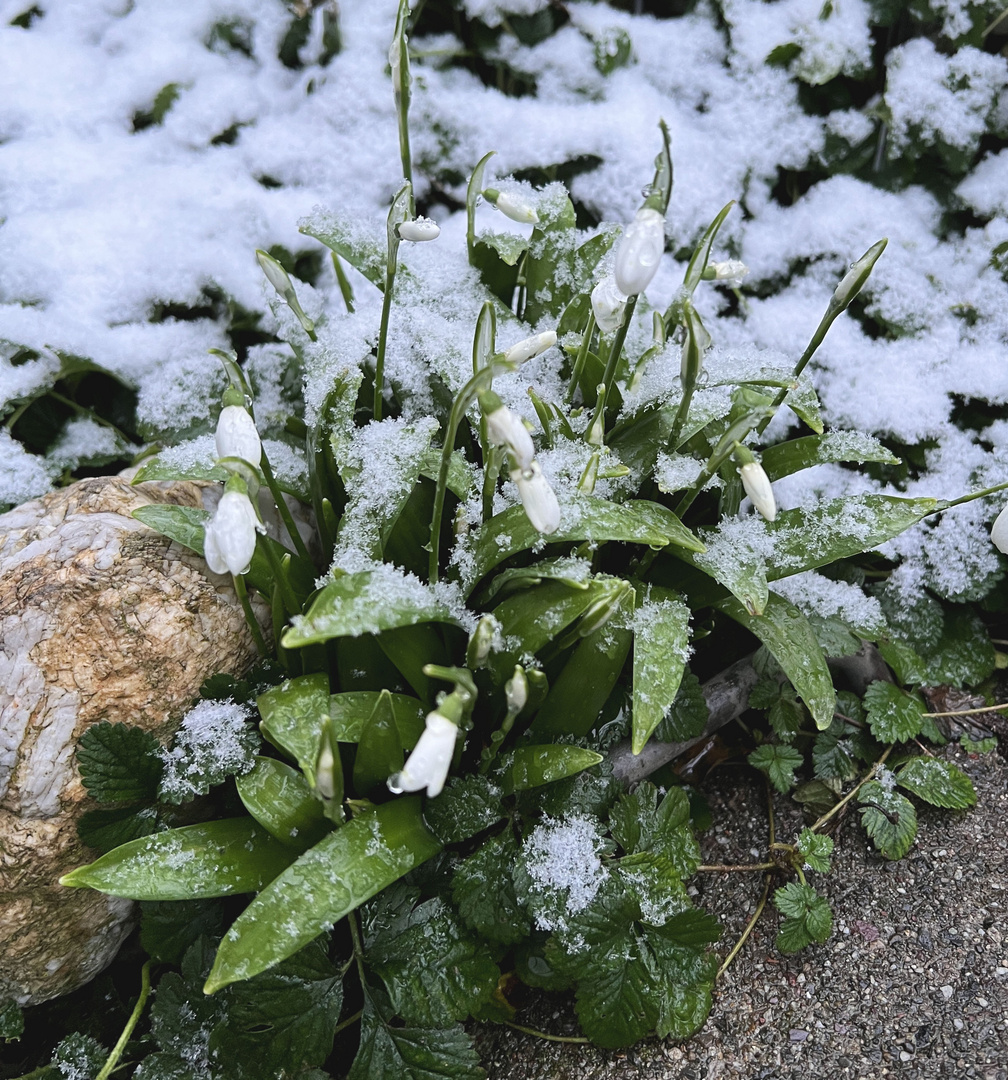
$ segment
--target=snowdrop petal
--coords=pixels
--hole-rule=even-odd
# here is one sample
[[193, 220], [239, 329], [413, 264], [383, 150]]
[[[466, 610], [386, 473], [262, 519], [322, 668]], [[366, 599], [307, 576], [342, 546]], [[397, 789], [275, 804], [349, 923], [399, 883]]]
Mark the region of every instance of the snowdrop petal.
[[552, 488], [542, 472], [538, 462], [533, 461], [529, 470], [514, 469], [510, 474], [517, 487], [526, 515], [531, 523], [540, 533], [550, 534], [556, 531], [560, 523], [560, 510], [557, 498]]
[[222, 409], [217, 425], [215, 438], [218, 458], [231, 457], [239, 458], [255, 466], [259, 466], [262, 451], [261, 440], [252, 417], [242, 406], [231, 405]]
[[531, 437], [520, 417], [504, 405], [487, 414], [486, 418], [488, 439], [495, 445], [506, 447], [514, 457], [521, 469], [526, 470], [531, 468], [535, 452]]
[[773, 521], [776, 516], [776, 504], [775, 499], [770, 481], [762, 466], [757, 462], [753, 461], [743, 465], [739, 470], [744, 490], [758, 512], [768, 521]]
[[205, 527], [204, 554], [209, 567], [215, 573], [243, 574], [248, 571], [255, 548], [259, 522], [248, 496], [235, 491], [224, 491], [214, 517]]
[[1003, 553], [1008, 554], [1008, 505], [999, 514], [994, 523], [991, 530], [991, 539], [995, 546]]
[[626, 229], [616, 250], [614, 272], [615, 282], [619, 290], [628, 296], [635, 295], [643, 291], [652, 280], [658, 268], [665, 244], [664, 217], [658, 210], [648, 207], [639, 209], [634, 219]]
[[436, 797], [443, 789], [454, 752], [458, 729], [454, 722], [436, 711], [427, 715], [425, 729], [401, 771], [388, 778], [387, 787], [395, 794], [418, 791], [425, 788], [429, 797]]

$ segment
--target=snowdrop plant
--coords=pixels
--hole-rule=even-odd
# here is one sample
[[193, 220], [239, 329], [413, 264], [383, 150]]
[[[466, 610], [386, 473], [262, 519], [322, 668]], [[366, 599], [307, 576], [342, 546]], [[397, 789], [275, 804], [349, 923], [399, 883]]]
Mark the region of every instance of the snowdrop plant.
[[[837, 694], [826, 658], [854, 654], [868, 640], [905, 676], [914, 651], [896, 640], [877, 603], [846, 581], [877, 546], [953, 504], [877, 493], [779, 509], [772, 483], [817, 464], [899, 464], [882, 443], [855, 431], [827, 432], [806, 367], [829, 327], [858, 294], [886, 244], [880, 240], [845, 274], [806, 350], [793, 364], [712, 351], [701, 284], [740, 279], [709, 261], [729, 203], [698, 239], [678, 290], [662, 312], [645, 295], [661, 261], [673, 182], [669, 137], [666, 128], [644, 204], [614, 249], [616, 229], [580, 233], [571, 201], [559, 184], [543, 189], [520, 214], [532, 235], [476, 232], [479, 199], [518, 212], [483, 185], [490, 154], [476, 164], [466, 192], [466, 247], [441, 268], [399, 242], [420, 239], [411, 183], [393, 197], [382, 243], [339, 210], [313, 216], [301, 226], [358, 273], [359, 305], [352, 314], [334, 302], [307, 326], [271, 261], [259, 261], [295, 320], [279, 321], [306, 377], [307, 413], [287, 426], [302, 431], [319, 558], [260, 535], [234, 478], [212, 521], [163, 507], [155, 524], [270, 600], [279, 662], [243, 688], [258, 710], [261, 752], [216, 782], [234, 786], [228, 814], [198, 824], [145, 832], [134, 821], [96, 861], [65, 876], [64, 883], [149, 901], [252, 895], [203, 965], [189, 962], [190, 992], [205, 991], [212, 1011], [279, 977], [328, 980], [339, 989], [325, 1032], [360, 1027], [352, 1075], [480, 1075], [463, 1019], [511, 1020], [505, 975], [544, 989], [573, 989], [583, 1031], [600, 1046], [623, 1046], [652, 1033], [685, 1039], [707, 1018], [716, 971], [717, 921], [694, 906], [684, 884], [701, 865], [687, 794], [666, 765], [683, 746], [748, 710], [765, 713], [768, 728], [748, 760], [782, 794], [813, 783], [818, 817], [791, 843], [772, 843], [765, 869], [775, 876], [785, 951], [826, 939], [832, 925], [828, 905], [806, 878], [829, 870], [829, 823], [856, 797], [870, 838], [887, 858], [906, 853], [916, 825], [910, 798], [963, 807], [973, 799], [968, 779], [947, 762], [904, 754], [906, 744], [939, 734], [907, 678], [871, 682], [861, 698]], [[256, 462], [249, 388], [236, 361], [224, 358], [237, 401], [227, 404], [218, 427], [220, 458], [246, 484], [261, 475], [283, 511], [266, 453]], [[403, 3], [391, 54], [404, 163], [408, 147], [408, 5]], [[705, 688], [730, 658], [752, 674], [728, 713], [709, 711]], [[756, 447], [774, 416], [801, 433]], [[421, 341], [437, 308], [444, 341]], [[898, 743], [892, 789], [877, 778]], [[354, 327], [364, 323], [360, 356], [344, 348]], [[517, 408], [527, 398], [539, 425], [530, 433]], [[464, 352], [450, 318], [466, 310]], [[446, 266], [466, 288], [439, 290]], [[739, 517], [743, 490], [759, 513]], [[84, 780], [100, 797], [100, 770]], [[822, 615], [819, 595], [841, 600]]]

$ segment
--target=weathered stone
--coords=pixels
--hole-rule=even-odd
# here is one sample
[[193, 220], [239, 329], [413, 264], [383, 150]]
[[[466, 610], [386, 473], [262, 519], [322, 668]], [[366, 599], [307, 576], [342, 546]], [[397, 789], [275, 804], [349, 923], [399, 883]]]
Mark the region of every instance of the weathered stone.
[[[77, 839], [76, 822], [87, 806], [73, 751], [85, 729], [103, 720], [141, 726], [166, 743], [207, 677], [217, 671], [244, 672], [255, 658], [255, 647], [229, 578], [211, 574], [202, 558], [132, 519], [132, 510], [152, 502], [214, 507], [221, 488], [189, 483], [131, 485], [123, 478], [87, 479], [0, 515], [0, 996], [34, 1004], [70, 991], [87, 982], [110, 962], [133, 923], [133, 903], [58, 885], [60, 875], [96, 856]], [[256, 612], [267, 627], [268, 610], [259, 604]]]

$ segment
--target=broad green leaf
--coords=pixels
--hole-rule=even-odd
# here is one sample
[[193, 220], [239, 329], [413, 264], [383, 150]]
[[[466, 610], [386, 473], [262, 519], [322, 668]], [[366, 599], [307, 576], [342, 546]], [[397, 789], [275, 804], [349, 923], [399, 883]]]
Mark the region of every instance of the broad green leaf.
[[500, 978], [500, 971], [481, 944], [459, 921], [457, 916], [443, 899], [436, 897], [413, 907], [411, 903], [375, 935], [365, 935], [365, 954], [367, 965], [383, 979], [395, 1011], [408, 1024], [438, 1027], [466, 1018], [491, 996]]
[[707, 550], [698, 554], [685, 553], [681, 556], [727, 589], [745, 608], [751, 615], [760, 616], [765, 612], [768, 601], [767, 568], [764, 558], [753, 548], [736, 544], [730, 540], [730, 533], [725, 536], [716, 533], [705, 538], [708, 544]]
[[[329, 713], [335, 735], [339, 742], [358, 743], [366, 725], [384, 691], [348, 691], [329, 696]], [[416, 698], [400, 694], [389, 694], [391, 709], [402, 749], [412, 749], [423, 730], [426, 712], [421, 701]]]
[[132, 485], [150, 482], [160, 482], [182, 480], [187, 480], [224, 483], [230, 475], [223, 466], [209, 463], [190, 464], [184, 467], [174, 465], [157, 455], [146, 460], [139, 468], [131, 481]]
[[561, 525], [556, 532], [545, 538], [530, 524], [522, 506], [511, 506], [485, 523], [476, 536], [464, 567], [464, 577], [469, 589], [497, 565], [514, 554], [527, 550], [547, 539], [549, 543], [588, 541], [597, 544], [613, 541], [646, 545], [653, 548], [661, 548], [670, 544], [693, 551], [704, 551], [703, 544], [685, 527], [673, 513], [659, 504], [642, 500], [633, 500], [619, 504], [598, 497], [583, 495], [562, 507]]
[[440, 851], [440, 846], [422, 822], [419, 798], [400, 798], [359, 814], [304, 853], [251, 902], [223, 939], [204, 991], [209, 993], [265, 970], [291, 955], [373, 895]]
[[815, 833], [811, 829], [803, 828], [798, 839], [797, 849], [804, 859], [807, 867], [822, 873], [828, 873], [830, 869], [830, 861], [835, 842], [831, 837]]
[[896, 774], [897, 783], [931, 805], [951, 809], [963, 809], [976, 804], [976, 793], [970, 778], [953, 764], [937, 758], [920, 756], [914, 758]]
[[787, 744], [763, 744], [748, 755], [748, 760], [751, 765], [764, 773], [776, 789], [782, 793], [788, 792], [795, 783], [795, 770], [801, 766], [804, 760], [802, 754]]
[[795, 881], [782, 888], [777, 889], [774, 895], [774, 904], [785, 917], [777, 938], [777, 946], [783, 953], [793, 953], [813, 942], [824, 943], [832, 931], [832, 913], [827, 901], [816, 893], [810, 886]]
[[245, 817], [213, 821], [158, 833], [133, 841], [62, 877], [59, 883], [74, 887], [89, 887], [111, 895], [143, 900], [166, 900], [206, 898], [260, 890], [291, 863], [293, 853], [250, 819]]
[[523, 315], [526, 322], [536, 326], [544, 316], [559, 317], [579, 283], [573, 279], [574, 252], [577, 233], [574, 207], [561, 185], [553, 185], [538, 194], [535, 208], [539, 219], [532, 232], [525, 268], [526, 288], [526, 302]]
[[157, 504], [150, 504], [134, 509], [132, 516], [168, 538], [177, 542], [202, 556], [204, 548], [204, 526], [213, 517], [210, 512], [198, 507]]
[[716, 919], [700, 910], [686, 909], [660, 925], [645, 927], [645, 939], [655, 954], [665, 980], [665, 996], [656, 1034], [660, 1037], [684, 1041], [697, 1031], [709, 1016], [712, 1002], [712, 991], [718, 968], [718, 959], [707, 951], [707, 946], [719, 940], [721, 929]]
[[902, 795], [873, 780], [863, 784], [858, 796], [863, 825], [876, 848], [886, 859], [895, 860], [901, 858], [909, 851], [917, 832], [917, 817], [913, 804]]
[[330, 714], [329, 678], [324, 672], [299, 677], [289, 680], [259, 696], [257, 702], [261, 717], [261, 730], [269, 741], [295, 759], [310, 785], [314, 783], [315, 764], [321, 735]]
[[436, 798], [427, 800], [424, 809], [425, 823], [441, 844], [459, 843], [496, 824], [504, 816], [501, 788], [483, 775], [470, 775], [465, 777], [451, 777], [441, 794]]
[[507, 232], [493, 233], [485, 230], [478, 237], [476, 241], [477, 246], [483, 245], [493, 250], [504, 263], [509, 266], [514, 266], [529, 247], [529, 240], [519, 233]]
[[727, 615], [747, 628], [761, 641], [775, 658], [804, 702], [820, 730], [827, 728], [832, 722], [835, 708], [836, 696], [824, 655], [808, 622], [797, 608], [775, 594], [770, 594], [762, 617], [754, 617], [734, 598], [725, 599], [716, 605]]
[[236, 778], [236, 785], [239, 796], [249, 813], [272, 835], [282, 842], [303, 851], [316, 843], [329, 831], [330, 826], [324, 816], [321, 802], [315, 798], [309, 785], [302, 773], [275, 759], [259, 756], [251, 772]]
[[527, 567], [515, 567], [506, 569], [494, 576], [487, 587], [485, 594], [488, 601], [517, 590], [540, 584], [544, 580], [560, 581], [574, 589], [587, 589], [592, 581], [591, 565], [589, 561], [573, 557], [543, 561]]
[[77, 762], [83, 784], [91, 797], [102, 803], [128, 803], [152, 801], [156, 798], [162, 766], [158, 753], [160, 745], [152, 735], [140, 728], [118, 723], [101, 722], [90, 727], [81, 736], [77, 746]]
[[817, 434], [822, 434], [824, 430], [820, 412], [820, 403], [817, 395], [809, 378], [805, 375], [799, 379], [797, 385], [790, 389], [786, 395], [783, 404], [789, 407], [795, 414], [802, 421]]
[[898, 465], [900, 460], [880, 442], [872, 436], [856, 431], [831, 431], [821, 435], [811, 435], [771, 445], [761, 451], [761, 464], [772, 481], [819, 464], [838, 462], [875, 462]]
[[[450, 457], [447, 481], [447, 488], [463, 502], [472, 494], [474, 486], [473, 475], [465, 456], [460, 450], [455, 450]], [[421, 468], [421, 476], [436, 482], [440, 470], [442, 451], [436, 448], [430, 448], [424, 456]]]
[[905, 691], [891, 683], [879, 680], [870, 684], [863, 696], [868, 725], [873, 736], [882, 743], [904, 742], [920, 734], [923, 721], [924, 705], [920, 697]]
[[358, 794], [363, 796], [372, 789], [385, 782], [388, 777], [399, 771], [403, 763], [402, 746], [390, 693], [386, 690], [381, 692], [372, 712], [363, 727], [354, 761], [353, 772], [353, 785]]
[[443, 594], [391, 566], [381, 565], [373, 569], [350, 573], [336, 572], [336, 576], [320, 590], [305, 616], [295, 617], [281, 644], [290, 649], [320, 643], [343, 636], [354, 636], [434, 621], [457, 624], [457, 617], [442, 598]]
[[635, 611], [632, 627], [634, 633], [632, 747], [634, 754], [639, 754], [654, 730], [672, 707], [679, 689], [689, 651], [689, 629], [690, 609], [680, 601], [669, 596], [644, 601]]
[[529, 917], [519, 904], [515, 894], [511, 871], [519, 850], [512, 829], [506, 828], [501, 834], [488, 839], [472, 854], [457, 865], [452, 876], [452, 899], [464, 921], [481, 935], [491, 941], [505, 945], [513, 944], [527, 938], [532, 927]]
[[544, 745], [519, 747], [508, 755], [501, 782], [505, 795], [554, 782], [579, 773], [600, 763], [603, 759], [601, 755], [591, 750], [572, 745]]
[[344, 259], [380, 289], [384, 289], [387, 253], [385, 240], [380, 231], [357, 215], [347, 215], [331, 210], [317, 210], [309, 217], [299, 222], [299, 229], [303, 234], [314, 237]]

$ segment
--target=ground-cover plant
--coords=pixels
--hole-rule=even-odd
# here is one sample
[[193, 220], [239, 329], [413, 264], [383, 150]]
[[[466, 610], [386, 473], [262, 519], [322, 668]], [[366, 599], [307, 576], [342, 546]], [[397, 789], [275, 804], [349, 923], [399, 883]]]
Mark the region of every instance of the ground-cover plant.
[[[212, 459], [167, 453], [144, 464], [136, 480], [184, 478], [226, 482], [217, 514], [162, 505], [137, 512], [147, 523], [205, 555], [213, 571], [231, 573], [254, 626], [250, 587], [271, 603], [276, 651], [248, 681], [214, 680], [167, 752], [126, 727], [100, 725], [81, 741], [80, 772], [92, 795], [109, 805], [81, 823], [90, 842], [108, 852], [64, 881], [146, 901], [142, 942], [153, 960], [181, 966], [161, 978], [141, 1077], [183, 1076], [195, 1066], [226, 1077], [294, 1073], [324, 1064], [335, 1033], [359, 1023], [359, 1046], [349, 1076], [480, 1074], [461, 1021], [471, 1016], [510, 1021], [509, 979], [550, 990], [573, 988], [584, 1034], [601, 1046], [623, 1046], [651, 1033], [686, 1038], [706, 1019], [716, 969], [717, 922], [692, 904], [683, 883], [699, 869], [688, 793], [667, 775], [626, 788], [619, 779], [650, 742], [683, 743], [710, 729], [702, 680], [749, 656], [749, 706], [765, 712], [768, 726], [748, 760], [814, 810], [809, 827], [766, 853], [783, 916], [778, 945], [788, 952], [829, 937], [831, 911], [807, 878], [829, 870], [829, 824], [856, 799], [867, 833], [886, 858], [905, 855], [916, 829], [912, 796], [942, 807], [970, 806], [974, 793], [964, 774], [913, 744], [943, 738], [914, 688], [929, 681], [979, 683], [993, 671], [994, 652], [974, 615], [936, 610], [937, 638], [927, 643], [887, 621], [875, 547], [953, 504], [884, 494], [846, 495], [810, 508], [778, 509], [773, 483], [819, 463], [899, 465], [887, 447], [863, 432], [825, 429], [806, 365], [872, 273], [886, 242], [874, 243], [841, 278], [806, 350], [787, 368], [755, 349], [714, 351], [702, 316], [712, 289], [735, 288], [747, 268], [712, 256], [729, 203], [701, 236], [670, 306], [652, 310], [645, 294], [662, 257], [673, 166], [667, 131], [638, 211], [629, 226], [581, 232], [565, 188], [487, 179], [488, 154], [469, 177], [465, 236], [447, 237], [416, 213], [410, 176], [408, 8], [401, 4], [391, 55], [404, 178], [382, 232], [339, 210], [315, 212], [301, 227], [329, 247], [342, 284], [342, 311], [304, 302], [282, 263], [260, 251], [286, 341], [305, 378], [305, 415], [288, 417], [279, 447], [303, 441], [320, 557], [297, 531], [253, 420], [257, 395], [234, 356], [220, 354], [228, 377]], [[857, 694], [836, 691], [827, 660], [854, 654], [874, 641], [896, 673]], [[477, 231], [481, 198], [523, 230]], [[267, 537], [257, 509], [264, 498], [280, 511], [286, 542]], [[183, 825], [188, 801], [218, 791], [211, 819]], [[799, 435], [767, 441], [767, 427], [782, 413]], [[206, 901], [255, 893], [243, 908]], [[877, 576], [880, 598], [861, 589]]]

